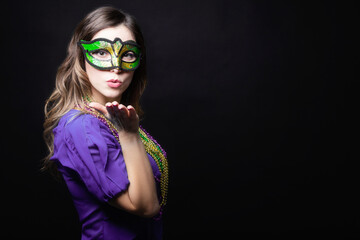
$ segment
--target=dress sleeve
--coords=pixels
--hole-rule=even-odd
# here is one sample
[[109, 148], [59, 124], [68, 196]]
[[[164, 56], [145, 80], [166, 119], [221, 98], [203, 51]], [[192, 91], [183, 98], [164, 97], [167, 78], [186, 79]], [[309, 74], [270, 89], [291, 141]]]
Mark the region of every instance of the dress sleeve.
[[90, 193], [95, 196], [98, 200], [106, 202], [119, 193], [127, 189], [129, 184], [126, 168], [121, 149], [119, 144], [106, 126], [96, 118], [90, 115], [84, 115], [76, 118], [65, 127], [64, 138], [67, 151], [67, 163], [63, 163], [77, 172]]

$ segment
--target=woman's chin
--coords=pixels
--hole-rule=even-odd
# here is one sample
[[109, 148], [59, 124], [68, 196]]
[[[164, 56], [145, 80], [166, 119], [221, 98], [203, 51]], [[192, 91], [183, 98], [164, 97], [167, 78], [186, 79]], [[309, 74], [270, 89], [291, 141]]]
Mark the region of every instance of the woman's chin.
[[119, 101], [121, 97], [121, 93], [118, 91], [114, 92], [106, 92], [104, 95], [104, 96], [107, 101], [107, 102], [118, 101]]

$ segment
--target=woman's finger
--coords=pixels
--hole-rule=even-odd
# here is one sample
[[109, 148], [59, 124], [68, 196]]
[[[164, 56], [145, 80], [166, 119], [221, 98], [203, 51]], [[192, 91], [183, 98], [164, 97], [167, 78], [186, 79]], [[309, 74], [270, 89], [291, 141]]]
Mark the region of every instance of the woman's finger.
[[93, 108], [101, 113], [107, 117], [109, 117], [107, 109], [105, 106], [99, 103], [95, 102], [91, 102], [90, 104], [89, 102], [89, 106]]
[[129, 118], [132, 120], [136, 119], [138, 117], [135, 109], [133, 106], [129, 105], [127, 108], [129, 112]]
[[109, 102], [105, 104], [105, 106], [110, 117], [110, 118], [114, 118], [115, 114], [113, 107], [113, 104]]
[[117, 120], [120, 116], [119, 107], [119, 103], [117, 101], [113, 101], [115, 102], [112, 102], [112, 110], [115, 118], [116, 116]]
[[122, 104], [121, 103], [118, 107], [120, 115], [120, 118], [123, 120], [127, 119], [129, 114], [128, 109]]

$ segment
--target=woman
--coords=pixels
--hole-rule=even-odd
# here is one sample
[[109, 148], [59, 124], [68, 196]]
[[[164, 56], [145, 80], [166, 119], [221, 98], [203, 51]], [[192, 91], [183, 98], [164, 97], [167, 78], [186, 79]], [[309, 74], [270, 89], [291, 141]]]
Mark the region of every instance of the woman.
[[44, 136], [50, 152], [44, 163], [44, 169], [55, 169], [61, 173], [69, 189], [82, 226], [82, 239], [161, 239], [162, 232], [161, 213], [166, 200], [168, 176], [166, 154], [156, 141], [139, 125], [139, 116], [142, 112], [139, 102], [146, 83], [146, 58], [144, 41], [140, 29], [131, 15], [110, 7], [102, 7], [90, 13], [79, 23], [69, 44], [67, 57], [58, 70], [55, 89], [46, 103], [45, 110]]

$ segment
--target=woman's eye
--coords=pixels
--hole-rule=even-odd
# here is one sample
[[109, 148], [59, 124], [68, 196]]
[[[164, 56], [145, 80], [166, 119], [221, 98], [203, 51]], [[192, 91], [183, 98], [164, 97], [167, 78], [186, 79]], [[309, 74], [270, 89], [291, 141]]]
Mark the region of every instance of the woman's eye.
[[107, 51], [103, 50], [97, 50], [99, 51], [95, 51], [91, 53], [92, 56], [98, 59], [102, 60], [106, 60], [111, 59], [111, 56], [110, 55]]
[[134, 52], [127, 52], [123, 54], [122, 57], [122, 61], [128, 62], [132, 62], [136, 60], [136, 56]]

